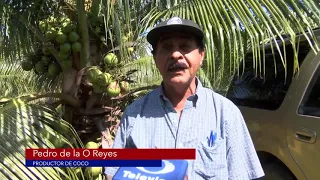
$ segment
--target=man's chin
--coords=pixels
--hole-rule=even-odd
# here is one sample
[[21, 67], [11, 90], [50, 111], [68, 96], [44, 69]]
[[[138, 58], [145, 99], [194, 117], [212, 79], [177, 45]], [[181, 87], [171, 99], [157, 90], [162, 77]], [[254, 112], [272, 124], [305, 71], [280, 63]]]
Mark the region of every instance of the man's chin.
[[191, 80], [187, 77], [183, 76], [174, 76], [172, 77], [168, 77], [167, 79], [167, 83], [171, 85], [181, 85], [189, 83], [189, 80]]

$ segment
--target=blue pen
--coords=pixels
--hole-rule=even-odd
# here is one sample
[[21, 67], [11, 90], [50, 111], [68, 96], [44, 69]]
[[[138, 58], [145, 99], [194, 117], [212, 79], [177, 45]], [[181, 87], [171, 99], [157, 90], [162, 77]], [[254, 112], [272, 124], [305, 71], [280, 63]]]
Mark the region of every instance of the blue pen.
[[216, 137], [217, 134], [215, 133], [213, 133], [212, 146], [214, 145], [217, 135]]
[[213, 146], [212, 145], [213, 137], [213, 131], [211, 131], [210, 134], [210, 140], [209, 147]]
[[210, 148], [211, 145], [212, 137], [211, 133], [212, 134], [211, 132], [210, 135], [208, 138], [208, 145]]
[[213, 146], [216, 139], [216, 134], [212, 131], [211, 131], [208, 145], [211, 147]]

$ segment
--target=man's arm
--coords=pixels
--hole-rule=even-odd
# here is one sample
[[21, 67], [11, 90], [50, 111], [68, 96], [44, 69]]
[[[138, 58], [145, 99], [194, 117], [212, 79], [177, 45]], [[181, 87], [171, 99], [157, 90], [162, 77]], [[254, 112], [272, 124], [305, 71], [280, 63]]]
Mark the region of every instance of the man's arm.
[[228, 169], [229, 179], [235, 180], [256, 179], [265, 175], [262, 168], [254, 146], [250, 135], [245, 122], [241, 113], [239, 109], [235, 106], [234, 108], [230, 108], [231, 114], [227, 117], [225, 122], [226, 127], [227, 149], [227, 153]]
[[[119, 125], [117, 131], [114, 141], [113, 146], [113, 148], [125, 148], [127, 135], [128, 119], [125, 111], [123, 114]], [[119, 167], [105, 167], [105, 173], [104, 171], [107, 180], [112, 180], [112, 178], [115, 174], [118, 171]]]

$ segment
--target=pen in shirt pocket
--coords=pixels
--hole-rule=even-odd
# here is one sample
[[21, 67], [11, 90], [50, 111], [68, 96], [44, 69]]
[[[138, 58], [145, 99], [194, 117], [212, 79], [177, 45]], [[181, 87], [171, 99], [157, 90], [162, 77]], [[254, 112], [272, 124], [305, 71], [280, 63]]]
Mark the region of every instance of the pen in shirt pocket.
[[213, 132], [213, 130], [211, 130], [208, 143], [208, 146], [211, 147], [213, 146], [216, 139], [216, 133]]

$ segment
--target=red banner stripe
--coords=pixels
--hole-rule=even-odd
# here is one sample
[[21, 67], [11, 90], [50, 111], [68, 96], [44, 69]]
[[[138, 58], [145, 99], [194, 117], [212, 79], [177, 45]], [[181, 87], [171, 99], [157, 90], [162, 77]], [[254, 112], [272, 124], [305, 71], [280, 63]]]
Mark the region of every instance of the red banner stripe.
[[54, 160], [100, 160], [104, 159], [123, 160], [164, 160], [162, 159], [169, 160], [178, 160], [187, 159], [194, 160], [196, 156], [196, 149], [26, 149], [26, 160], [43, 160], [47, 159]]

